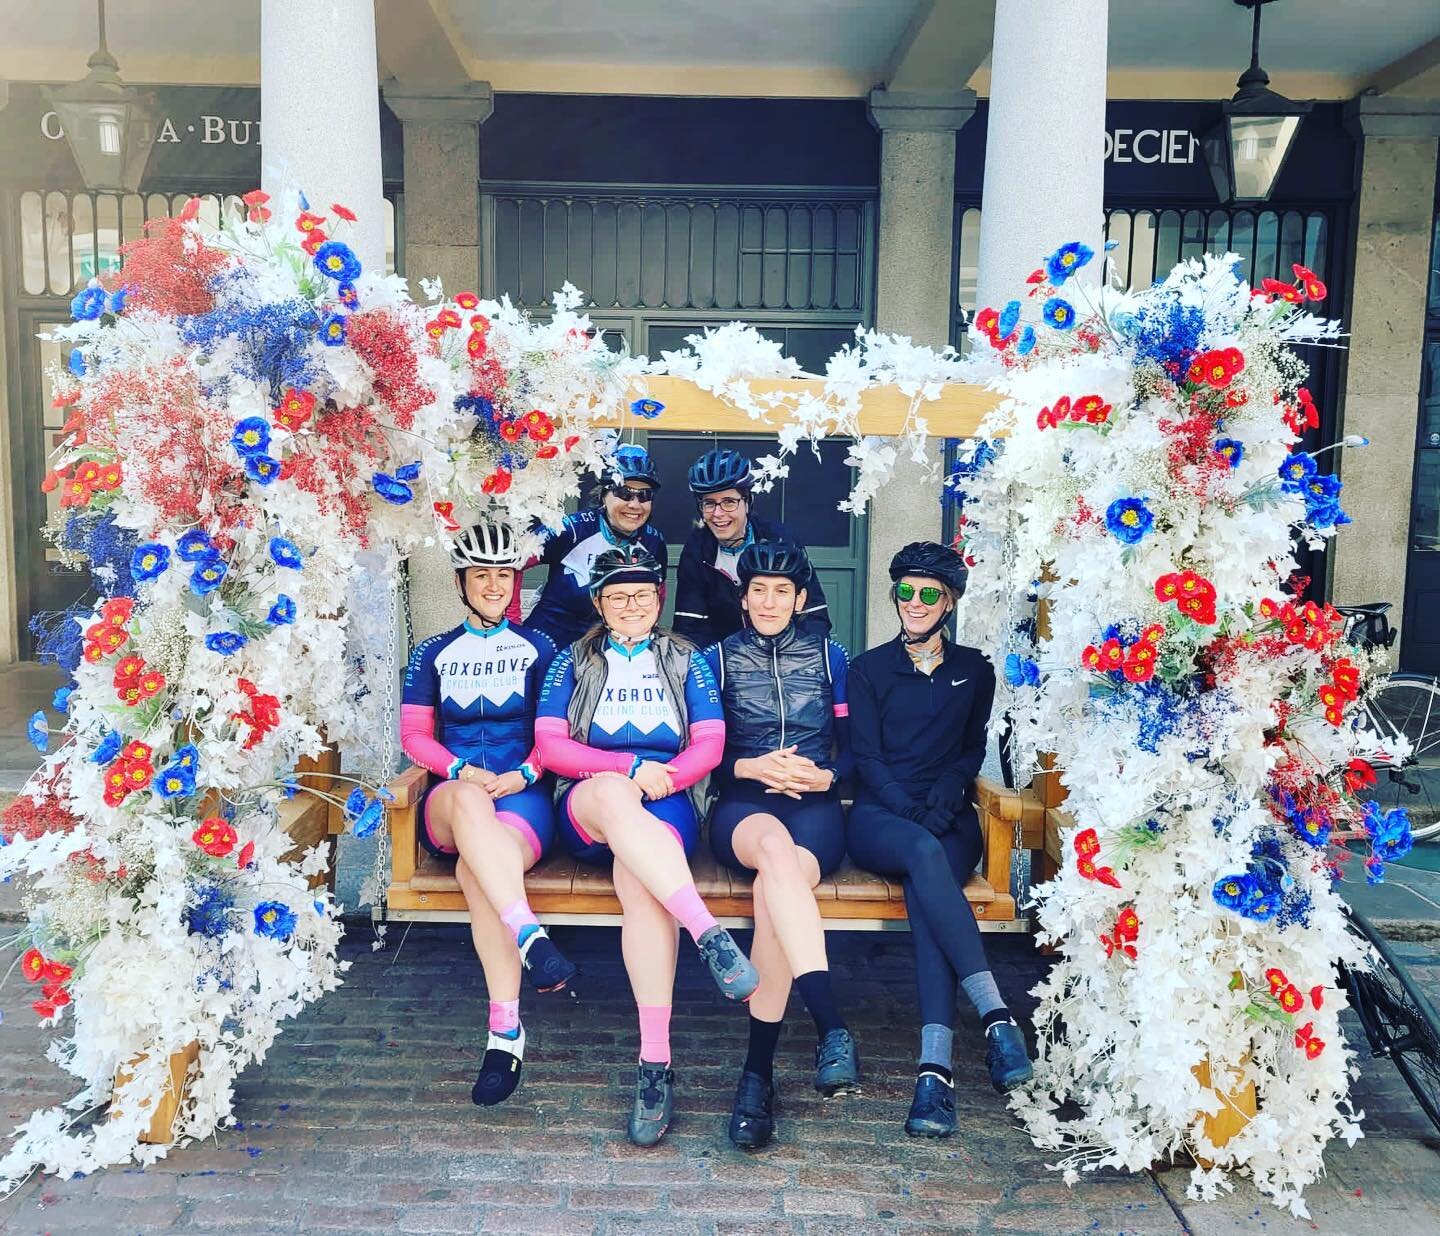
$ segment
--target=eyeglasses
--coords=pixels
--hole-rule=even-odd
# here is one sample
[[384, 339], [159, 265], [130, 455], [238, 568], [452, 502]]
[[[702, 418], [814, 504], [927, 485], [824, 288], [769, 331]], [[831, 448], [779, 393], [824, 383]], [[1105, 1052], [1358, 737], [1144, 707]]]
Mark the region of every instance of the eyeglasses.
[[912, 601], [918, 592], [921, 601], [924, 605], [932, 606], [938, 603], [944, 594], [944, 590], [936, 586], [923, 586], [918, 589], [912, 584], [905, 582], [895, 584], [895, 594], [898, 600], [905, 602]]
[[601, 602], [608, 609], [622, 611], [633, 606], [638, 609], [645, 609], [655, 604], [658, 600], [658, 590], [654, 588], [644, 588], [631, 593], [619, 593], [608, 591], [601, 595]]
[[706, 499], [701, 501], [700, 508], [702, 513], [708, 515], [720, 511], [727, 513], [732, 513], [737, 510], [743, 501], [740, 497], [731, 496], [719, 499]]
[[632, 502], [649, 505], [653, 500], [653, 491], [649, 489], [638, 489], [621, 485], [610, 487], [610, 492], [624, 503]]

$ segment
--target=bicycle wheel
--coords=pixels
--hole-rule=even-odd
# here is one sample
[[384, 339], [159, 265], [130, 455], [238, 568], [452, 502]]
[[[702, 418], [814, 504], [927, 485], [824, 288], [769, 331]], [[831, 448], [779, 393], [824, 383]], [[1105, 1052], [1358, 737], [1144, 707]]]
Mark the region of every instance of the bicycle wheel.
[[1434, 679], [1422, 675], [1394, 674], [1385, 679], [1367, 699], [1365, 707], [1371, 723], [1382, 739], [1403, 738], [1410, 744], [1411, 754], [1401, 763], [1387, 764], [1382, 758], [1375, 761], [1379, 783], [1366, 795], [1384, 810], [1404, 808], [1410, 816], [1414, 839], [1423, 840], [1440, 835], [1440, 687]]
[[1435, 1128], [1440, 1132], [1440, 1019], [1422, 991], [1415, 985], [1387, 941], [1362, 914], [1348, 910], [1351, 927], [1374, 949], [1370, 970], [1345, 970], [1345, 985], [1371, 1046], [1373, 1057], [1390, 1057]]

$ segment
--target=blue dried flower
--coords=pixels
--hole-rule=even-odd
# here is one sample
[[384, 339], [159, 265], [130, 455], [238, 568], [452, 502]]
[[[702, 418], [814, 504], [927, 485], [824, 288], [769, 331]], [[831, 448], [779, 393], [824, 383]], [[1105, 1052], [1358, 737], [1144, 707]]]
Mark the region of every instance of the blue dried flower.
[[138, 583], [154, 579], [167, 570], [170, 560], [170, 549], [163, 544], [156, 542], [137, 545], [132, 554], [130, 564], [131, 575]]
[[1108, 531], [1123, 543], [1132, 545], [1138, 543], [1153, 528], [1154, 518], [1142, 499], [1132, 497], [1114, 500], [1107, 508], [1105, 518]]
[[27, 736], [32, 745], [42, 753], [48, 751], [49, 737], [49, 729], [48, 720], [43, 710], [37, 710], [29, 719], [27, 726]]
[[1051, 297], [1046, 300], [1042, 309], [1042, 318], [1046, 324], [1057, 330], [1065, 331], [1071, 329], [1075, 325], [1076, 315], [1073, 305], [1059, 297]]
[[630, 409], [633, 414], [644, 419], [653, 419], [659, 416], [666, 406], [657, 400], [646, 398], [634, 400], [630, 405]]
[[286, 941], [292, 936], [296, 926], [296, 915], [285, 903], [278, 901], [265, 901], [255, 907], [253, 915], [255, 933], [263, 937]]
[[303, 569], [303, 558], [297, 545], [287, 537], [275, 536], [269, 540], [269, 552], [272, 559], [279, 566], [294, 569]]
[[89, 286], [76, 295], [71, 302], [72, 319], [79, 321], [83, 320], [88, 321], [98, 319], [104, 311], [107, 298], [105, 291], [98, 286]]
[[372, 485], [379, 496], [391, 504], [402, 505], [409, 503], [414, 498], [413, 489], [394, 476], [378, 471], [372, 478]]
[[234, 907], [233, 894], [224, 885], [206, 883], [194, 888], [195, 900], [185, 909], [184, 918], [189, 933], [213, 939], [225, 934], [230, 928], [229, 913]]

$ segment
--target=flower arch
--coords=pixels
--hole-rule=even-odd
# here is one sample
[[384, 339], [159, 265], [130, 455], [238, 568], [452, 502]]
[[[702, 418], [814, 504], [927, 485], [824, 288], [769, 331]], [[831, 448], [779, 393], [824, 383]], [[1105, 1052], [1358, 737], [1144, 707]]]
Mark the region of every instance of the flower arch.
[[[524, 530], [557, 522], [585, 473], [603, 475], [616, 430], [662, 413], [646, 378], [679, 377], [777, 430], [777, 453], [760, 462], [764, 484], [806, 440], [851, 435], [858, 480], [847, 507], [861, 510], [903, 449], [924, 459], [925, 409], [949, 381], [990, 381], [1003, 400], [958, 473], [964, 548], [975, 570], [962, 618], [965, 637], [1004, 662], [1021, 761], [1050, 749], [1069, 771], [1079, 862], [1042, 896], [1042, 924], [1066, 951], [1044, 994], [1040, 1082], [1017, 1107], [1041, 1145], [1076, 1146], [1071, 1163], [1138, 1166], [1179, 1143], [1206, 1149], [1191, 1119], [1206, 1097], [1189, 1072], [1196, 1052], [1263, 1078], [1266, 1102], [1301, 1106], [1301, 1132], [1257, 1120], [1228, 1157], [1282, 1197], [1296, 1199], [1331, 1131], [1349, 1132], [1332, 963], [1349, 950], [1313, 835], [1359, 811], [1334, 779], [1364, 737], [1312, 712], [1325, 673], [1342, 722], [1368, 667], [1338, 655], [1331, 615], [1280, 601], [1292, 524], [1325, 534], [1344, 517], [1307, 457], [1290, 454], [1304, 410], [1288, 341], [1334, 334], [1288, 301], [1256, 303], [1227, 260], [1186, 265], [1152, 293], [1105, 292], [1080, 310], [1063, 289], [1090, 252], [1068, 245], [1034, 276], [1031, 302], [979, 315], [976, 360], [863, 330], [813, 384], [774, 384], [799, 372], [751, 328], [733, 323], [653, 362], [600, 347], [569, 286], [546, 321], [466, 292], [414, 304], [403, 279], [364, 270], [344, 240], [347, 208], [316, 209], [293, 191], [280, 202], [249, 194], [244, 215], [204, 232], [193, 205], [125, 248], [122, 274], [77, 295], [57, 400], [69, 413], [47, 486], [63, 496], [50, 532], [62, 555], [91, 569], [99, 595], [48, 621], [41, 648], [71, 676], [54, 705], [66, 717], [56, 747], [3, 820], [0, 873], [30, 877], [32, 947], [22, 960], [41, 1018], [74, 1022], [51, 1056], [81, 1080], [75, 1111], [115, 1098], [106, 1122], [81, 1129], [63, 1108], [35, 1113], [0, 1163], [0, 1182], [39, 1168], [65, 1174], [165, 1153], [139, 1140], [172, 1054], [198, 1042], [200, 1055], [176, 1125], [181, 1137], [202, 1136], [230, 1117], [235, 1076], [266, 1053], [284, 1019], [341, 982], [337, 905], [310, 885], [325, 855], [291, 861], [278, 813], [297, 792], [328, 796], [362, 837], [381, 827], [394, 710], [394, 564], [486, 511]], [[1276, 1020], [1251, 1017], [1270, 969], [1325, 993], [1308, 1029], [1331, 1049], [1293, 1060]], [[1186, 965], [1196, 1012], [1158, 1026], [1141, 1014], [1174, 963]], [[881, 386], [900, 391], [901, 414], [890, 441], [863, 435], [863, 397]], [[1255, 913], [1273, 860], [1303, 892], [1307, 909]], [[343, 747], [354, 782], [295, 772], [328, 740]], [[1020, 601], [1041, 577], [1052, 608], [1049, 643], [1036, 644]], [[1095, 1095], [1085, 1123], [1063, 1129], [1050, 1114], [1051, 1098]], [[1102, 738], [1083, 752], [1068, 745], [1076, 716]], [[48, 721], [37, 714], [31, 735], [48, 747]], [[1076, 1015], [1078, 991], [1102, 1010]]]

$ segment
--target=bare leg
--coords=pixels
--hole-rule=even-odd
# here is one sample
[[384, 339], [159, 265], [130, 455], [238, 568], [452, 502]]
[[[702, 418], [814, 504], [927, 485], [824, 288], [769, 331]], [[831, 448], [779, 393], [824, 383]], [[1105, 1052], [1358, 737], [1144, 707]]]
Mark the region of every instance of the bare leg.
[[490, 905], [498, 915], [525, 898], [524, 873], [537, 860], [529, 846], [516, 832], [499, 821], [491, 797], [476, 784], [454, 782], [436, 788], [429, 801], [429, 821], [435, 840], [443, 845], [453, 845], [471, 870]]
[[469, 909], [472, 939], [481, 963], [489, 999], [493, 1001], [512, 1001], [520, 998], [521, 962], [515, 939], [492, 906], [467, 862], [462, 858], [457, 861], [456, 872]]
[[[775, 816], [759, 812], [746, 818], [736, 828], [731, 841], [735, 854], [742, 862], [756, 870], [755, 897], [757, 904], [763, 899], [768, 918], [788, 965], [788, 977], [828, 969], [822, 922], [812, 891], [820, 877], [818, 862], [810, 852], [796, 845], [781, 822]], [[761, 941], [757, 915], [756, 949]]]
[[579, 783], [571, 793], [570, 808], [588, 835], [609, 847], [617, 859], [617, 869], [622, 863], [656, 903], [663, 903], [679, 890], [694, 884], [682, 847], [674, 836], [644, 809], [641, 789], [626, 777], [603, 774]]
[[750, 1014], [757, 1021], [775, 1023], [783, 1021], [793, 981], [793, 972], [775, 930], [761, 878], [757, 876], [752, 887], [752, 901], [755, 925], [749, 958], [760, 973], [761, 982], [749, 1003]]

